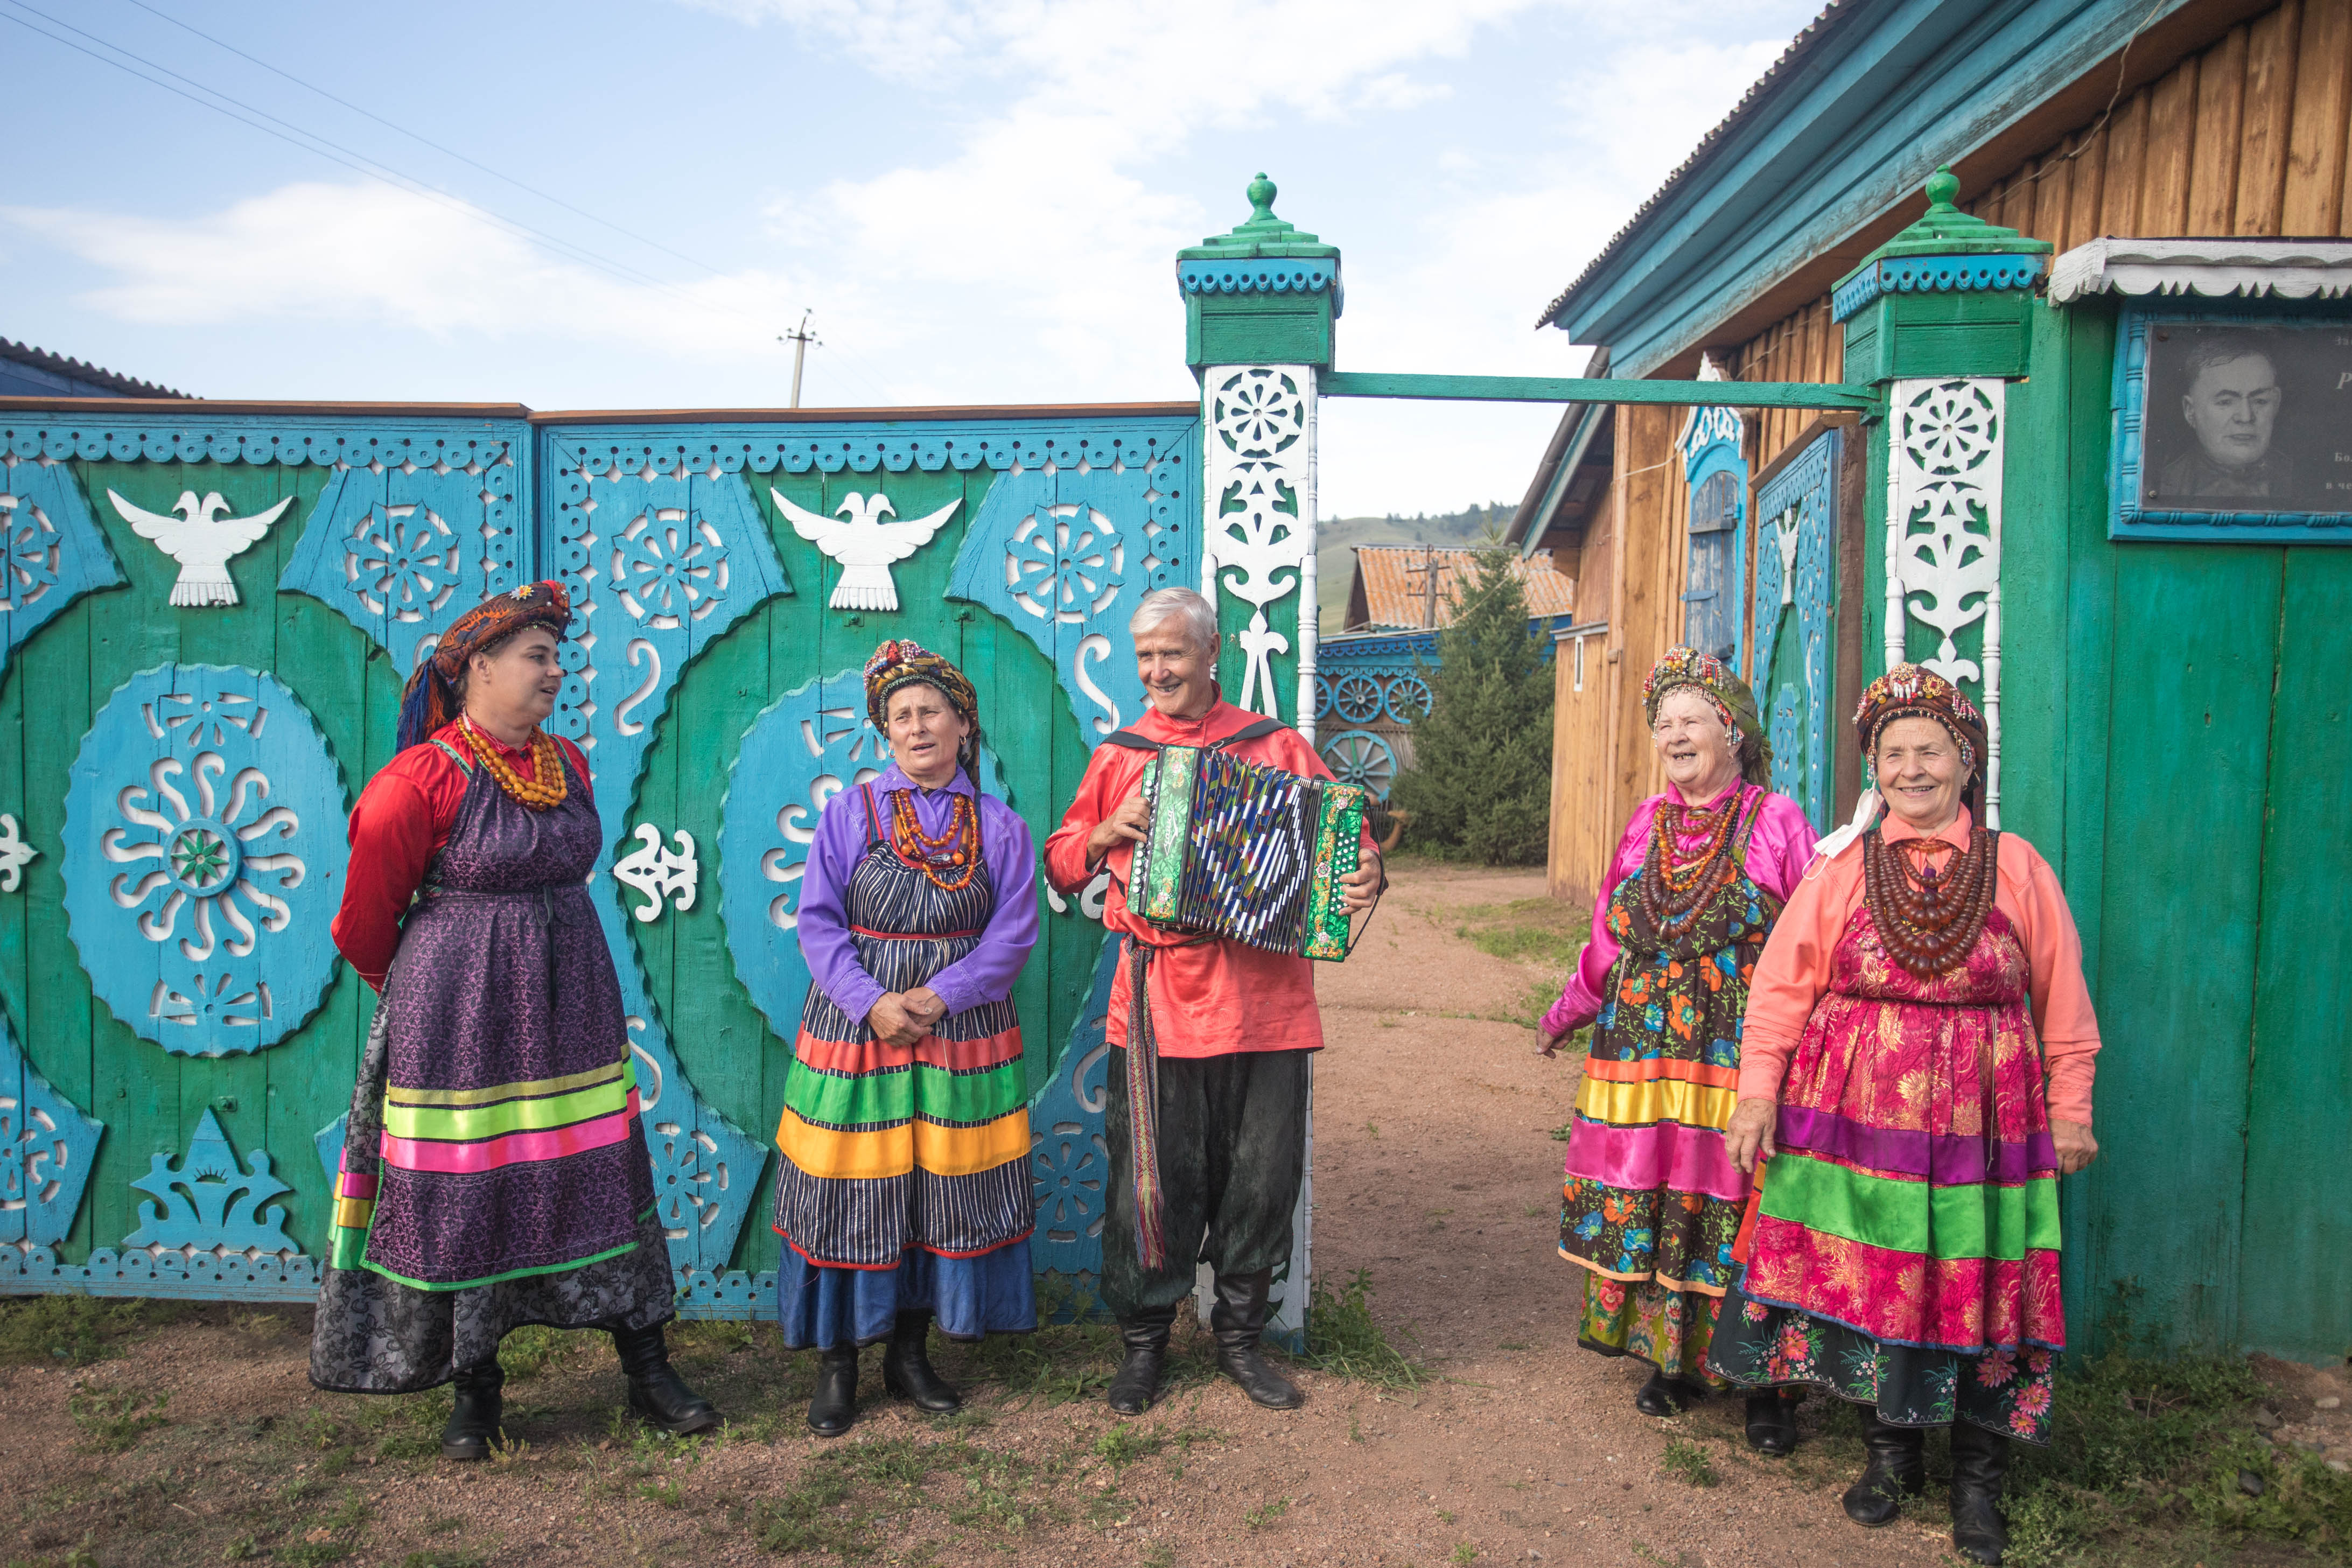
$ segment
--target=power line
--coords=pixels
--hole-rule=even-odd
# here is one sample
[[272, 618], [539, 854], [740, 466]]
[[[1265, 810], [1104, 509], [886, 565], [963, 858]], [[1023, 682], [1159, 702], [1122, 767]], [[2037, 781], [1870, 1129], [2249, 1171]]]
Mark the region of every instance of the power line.
[[[441, 205], [514, 237], [537, 243], [558, 255], [618, 279], [661, 290], [706, 311], [764, 329], [761, 322], [740, 310], [693, 295], [669, 282], [529, 225], [505, 216], [240, 100], [18, 0], [4, 0], [8, 5], [89, 40], [142, 67], [188, 85], [183, 89], [4, 10], [0, 17], [102, 63], [355, 173]], [[843, 364], [887, 401], [886, 391], [851, 360]], [[709, 271], [707, 264], [682, 258]]]
[[128, 3], [310, 92], [552, 205], [718, 277], [726, 277], [721, 269], [554, 195], [331, 92], [196, 27], [143, 0], [128, 0]]

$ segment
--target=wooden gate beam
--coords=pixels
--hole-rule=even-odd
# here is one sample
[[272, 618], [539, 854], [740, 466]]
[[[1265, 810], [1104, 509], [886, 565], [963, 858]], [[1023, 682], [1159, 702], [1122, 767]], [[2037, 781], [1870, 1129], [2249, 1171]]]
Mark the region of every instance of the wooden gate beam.
[[1576, 403], [1843, 410], [1876, 416], [1885, 414], [1884, 397], [1869, 385], [1836, 384], [1465, 375], [1329, 371], [1318, 377], [1318, 390], [1327, 396], [1515, 402]]

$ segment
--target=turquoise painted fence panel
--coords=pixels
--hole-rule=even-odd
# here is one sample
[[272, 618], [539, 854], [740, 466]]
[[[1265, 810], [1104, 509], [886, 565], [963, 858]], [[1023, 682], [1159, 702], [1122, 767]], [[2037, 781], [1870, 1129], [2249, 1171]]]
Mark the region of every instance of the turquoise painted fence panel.
[[1801, 805], [1819, 832], [1830, 826], [1834, 785], [1830, 745], [1836, 699], [1832, 682], [1833, 629], [1832, 622], [1835, 493], [1843, 433], [1832, 428], [1815, 438], [1801, 455], [1777, 472], [1759, 493], [1753, 663], [1748, 677], [1765, 714], [1772, 753], [1772, 788]]

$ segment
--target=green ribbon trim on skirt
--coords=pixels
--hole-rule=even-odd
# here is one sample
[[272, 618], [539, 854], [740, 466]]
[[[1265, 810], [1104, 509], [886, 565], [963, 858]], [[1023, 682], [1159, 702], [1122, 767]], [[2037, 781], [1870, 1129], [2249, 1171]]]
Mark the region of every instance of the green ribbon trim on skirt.
[[1019, 1057], [992, 1068], [962, 1074], [921, 1064], [845, 1078], [822, 1073], [795, 1059], [788, 1069], [784, 1103], [802, 1120], [837, 1128], [861, 1128], [908, 1122], [919, 1108], [927, 1121], [984, 1123], [1021, 1109], [1027, 1098], [1026, 1065]]
[[1787, 1149], [1770, 1160], [1759, 1211], [1762, 1215], [1874, 1247], [1944, 1259], [2021, 1260], [2029, 1250], [2059, 1250], [2060, 1226], [2055, 1178], [2041, 1176], [2020, 1185], [1970, 1184], [1932, 1187], [1926, 1182], [1870, 1174]]

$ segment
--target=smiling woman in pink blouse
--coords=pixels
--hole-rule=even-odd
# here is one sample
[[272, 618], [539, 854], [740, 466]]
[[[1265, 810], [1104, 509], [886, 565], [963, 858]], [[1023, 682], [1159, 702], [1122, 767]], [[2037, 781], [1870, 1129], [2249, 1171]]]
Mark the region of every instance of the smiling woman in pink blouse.
[[[1546, 1056], [1585, 1025], [1594, 1025], [1566, 1158], [1559, 1250], [1583, 1270], [1579, 1342], [1604, 1355], [1637, 1357], [1654, 1370], [1634, 1398], [1643, 1414], [1670, 1416], [1709, 1384], [1705, 1355], [1733, 1268], [1732, 1251], [1748, 1183], [1727, 1155], [1721, 1132], [1732, 1111], [1748, 982], [1768, 932], [1807, 863], [1816, 836], [1798, 805], [1767, 788], [1771, 756], [1750, 689], [1717, 658], [1679, 647], [1664, 657], [1643, 683], [1644, 705], [1669, 788], [1637, 807], [1599, 894], [1591, 939], [1568, 985], [1542, 1023]], [[1767, 1389], [1749, 1400], [1748, 1441], [1766, 1454], [1790, 1453], [1796, 1435], [1782, 1396]]]
[[1738, 1106], [1726, 1139], [1742, 1170], [1766, 1158], [1744, 1273], [1727, 1300], [1710, 1353], [1711, 1366], [1746, 1387], [1818, 1386], [1863, 1405], [1869, 1464], [1843, 1500], [1857, 1523], [1886, 1524], [1924, 1488], [1924, 1428], [1951, 1426], [1954, 1545], [1973, 1563], [1998, 1563], [2006, 1541], [1998, 1506], [2010, 1436], [2045, 1441], [2057, 1353], [2064, 1342], [2055, 1177], [2083, 1169], [2098, 1152], [2089, 1126], [2097, 1028], [2082, 974], [2079, 937], [2052, 868], [2025, 840], [1981, 826], [1985, 723], [1968, 700], [1935, 672], [1905, 664], [1865, 691], [1856, 722], [1888, 819], [1832, 836], [1775, 928], [1749, 991]]

